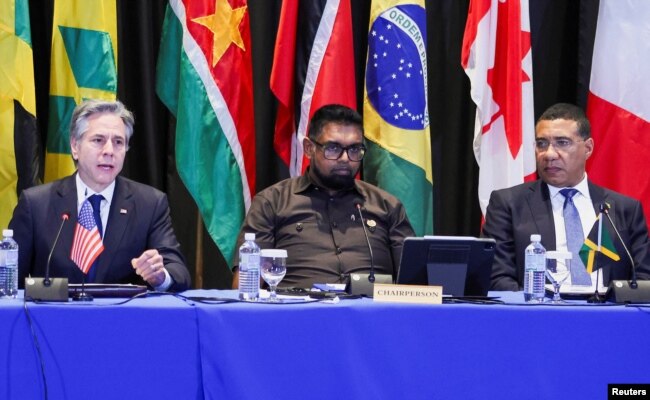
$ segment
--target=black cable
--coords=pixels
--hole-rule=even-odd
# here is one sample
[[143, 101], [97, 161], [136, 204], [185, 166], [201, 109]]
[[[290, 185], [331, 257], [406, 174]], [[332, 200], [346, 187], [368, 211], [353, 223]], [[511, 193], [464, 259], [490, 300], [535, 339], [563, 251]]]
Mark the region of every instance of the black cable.
[[47, 400], [48, 398], [48, 388], [45, 371], [45, 366], [44, 361], [37, 336], [30, 313], [27, 306], [27, 301], [23, 301], [24, 306], [24, 310], [26, 315], [32, 336], [34, 345], [37, 352], [37, 356], [40, 364], [41, 376], [43, 382], [44, 392], [44, 399]]
[[493, 298], [466, 297], [459, 296], [461, 297], [443, 297], [443, 304], [461, 304], [494, 305], [501, 305], [506, 304], [501, 300]]

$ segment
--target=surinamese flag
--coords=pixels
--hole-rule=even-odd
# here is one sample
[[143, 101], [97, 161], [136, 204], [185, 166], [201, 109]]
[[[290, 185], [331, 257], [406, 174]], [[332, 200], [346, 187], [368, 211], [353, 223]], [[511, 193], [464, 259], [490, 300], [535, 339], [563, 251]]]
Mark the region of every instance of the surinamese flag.
[[471, 82], [471, 98], [477, 106], [475, 128], [474, 153], [480, 168], [478, 194], [480, 206], [484, 216], [492, 191], [513, 186], [536, 178], [536, 170], [534, 148], [534, 122], [531, 42], [528, 0], [471, 0], [463, 41], [461, 63]]
[[7, 227], [13, 211], [17, 203], [17, 196], [21, 189], [34, 185], [37, 181], [38, 163], [35, 116], [36, 112], [34, 78], [33, 56], [28, 4], [28, 0], [1, 0], [0, 5], [0, 227]]
[[117, 88], [117, 39], [116, 0], [55, 0], [54, 7], [50, 79], [49, 115], [45, 165], [45, 181], [51, 181], [72, 174], [76, 169], [70, 154], [69, 132], [70, 118], [75, 107], [85, 99], [115, 100]]
[[402, 201], [417, 236], [433, 233], [433, 192], [430, 131], [427, 96], [426, 17], [424, 1], [405, 1], [373, 0], [371, 6], [364, 98], [364, 127], [368, 148], [363, 164], [364, 180], [374, 184], [394, 195]]
[[274, 58], [270, 83], [271, 89], [278, 100], [278, 108], [275, 127], [274, 148], [279, 156], [288, 167], [291, 176], [301, 175], [308, 166], [308, 159], [304, 157], [302, 143], [307, 134], [309, 120], [316, 110], [327, 104], [341, 104], [356, 110], [356, 94], [351, 9], [350, 0], [304, 1], [288, 0], [283, 2], [274, 52]]
[[587, 163], [588, 178], [597, 183], [640, 200], [648, 223], [650, 214], [650, 173], [648, 167], [648, 157], [650, 153], [650, 58], [650, 2], [641, 0], [600, 0], [593, 52], [590, 85], [587, 101], [587, 115], [591, 123], [595, 145], [593, 153]]
[[178, 173], [197, 204], [209, 233], [226, 260], [232, 260], [237, 235], [255, 189], [255, 142], [250, 31], [247, 4], [245, 0], [170, 0], [165, 18], [157, 68], [157, 92], [162, 101], [176, 117], [176, 160]]

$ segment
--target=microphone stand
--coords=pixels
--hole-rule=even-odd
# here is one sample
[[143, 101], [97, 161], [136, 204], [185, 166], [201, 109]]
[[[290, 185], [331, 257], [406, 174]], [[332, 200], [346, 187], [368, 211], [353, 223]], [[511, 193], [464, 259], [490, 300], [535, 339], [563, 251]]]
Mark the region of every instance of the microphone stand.
[[609, 207], [606, 203], [605, 213], [621, 245], [630, 261], [631, 273], [630, 280], [610, 280], [608, 295], [611, 300], [616, 303], [632, 303], [636, 304], [643, 303], [650, 303], [650, 281], [646, 280], [637, 281], [636, 264], [632, 256], [628, 247], [623, 240], [608, 211]]
[[605, 303], [605, 297], [600, 295], [599, 290], [600, 272], [601, 269], [598, 264], [601, 257], [600, 257], [602, 250], [602, 231], [603, 213], [605, 212], [605, 208], [604, 204], [600, 204], [600, 212], [598, 216], [598, 224], [597, 245], [597, 249], [596, 253], [594, 257], [594, 264], [597, 270], [595, 288], [594, 294], [587, 299], [587, 303]]
[[372, 248], [363, 218], [363, 215], [361, 209], [361, 204], [355, 203], [357, 209], [360, 217], [360, 220], [368, 246], [370, 258], [370, 269], [368, 277], [368, 281], [371, 283], [375, 282], [374, 259]]
[[59, 240], [63, 227], [69, 218], [69, 212], [64, 212], [61, 216], [61, 222], [48, 256], [45, 268], [44, 278], [33, 278], [29, 275], [25, 280], [25, 287], [24, 296], [26, 301], [68, 301], [68, 278], [57, 277], [53, 278], [50, 277], [50, 270], [52, 257]]

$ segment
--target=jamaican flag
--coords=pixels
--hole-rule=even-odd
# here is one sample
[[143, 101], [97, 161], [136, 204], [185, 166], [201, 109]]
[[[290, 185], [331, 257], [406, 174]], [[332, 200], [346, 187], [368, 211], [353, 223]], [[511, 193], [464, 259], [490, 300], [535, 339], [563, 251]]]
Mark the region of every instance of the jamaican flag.
[[595, 265], [595, 257], [598, 250], [598, 235], [599, 229], [602, 233], [601, 238], [601, 247], [600, 252], [605, 256], [615, 261], [619, 261], [620, 257], [616, 251], [611, 238], [607, 229], [603, 229], [602, 224], [602, 213], [597, 216], [596, 221], [593, 226], [584, 242], [582, 247], [579, 252], [579, 255], [585, 265], [588, 272], [590, 273], [597, 269]]

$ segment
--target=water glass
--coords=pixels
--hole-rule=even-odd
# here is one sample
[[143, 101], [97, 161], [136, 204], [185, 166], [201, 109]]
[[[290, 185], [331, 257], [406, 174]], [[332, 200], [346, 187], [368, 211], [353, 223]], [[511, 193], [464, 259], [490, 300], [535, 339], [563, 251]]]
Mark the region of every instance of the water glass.
[[546, 275], [548, 279], [553, 285], [554, 293], [551, 303], [564, 303], [564, 300], [561, 299], [560, 292], [561, 285], [567, 280], [570, 275], [570, 265], [573, 253], [565, 251], [546, 251]]
[[278, 300], [276, 292], [277, 285], [279, 284], [286, 274], [286, 269], [287, 251], [280, 249], [263, 249], [260, 253], [260, 267], [261, 275], [264, 280], [269, 286], [271, 292], [269, 300], [271, 302], [277, 302]]

